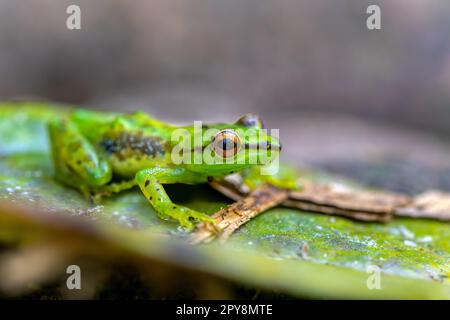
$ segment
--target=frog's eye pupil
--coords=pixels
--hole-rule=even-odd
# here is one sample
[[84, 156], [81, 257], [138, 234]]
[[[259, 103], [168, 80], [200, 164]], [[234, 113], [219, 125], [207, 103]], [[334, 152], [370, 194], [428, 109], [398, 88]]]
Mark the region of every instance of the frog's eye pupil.
[[214, 140], [214, 151], [218, 154], [223, 157], [230, 157], [236, 155], [240, 149], [241, 145], [241, 141], [238, 135], [232, 130], [223, 130], [216, 134]]
[[222, 149], [225, 150], [229, 150], [234, 148], [236, 143], [230, 139], [228, 138], [226, 138], [222, 140]]

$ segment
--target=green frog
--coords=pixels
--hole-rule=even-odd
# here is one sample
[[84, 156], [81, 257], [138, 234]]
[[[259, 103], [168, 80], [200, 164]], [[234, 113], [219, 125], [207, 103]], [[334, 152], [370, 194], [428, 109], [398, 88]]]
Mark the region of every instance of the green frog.
[[220, 179], [230, 174], [241, 173], [248, 177], [247, 181], [249, 185], [264, 183], [278, 184], [283, 187], [295, 187], [295, 181], [277, 180], [274, 174], [260, 174], [259, 170], [266, 168], [278, 157], [281, 147], [279, 140], [264, 129], [261, 121], [256, 115], [246, 114], [234, 123], [219, 123], [207, 125], [197, 123], [185, 126], [178, 126], [160, 121], [145, 113], [139, 112], [127, 114], [76, 109], [65, 116], [52, 119], [48, 125], [51, 148], [56, 177], [60, 182], [80, 190], [85, 196], [97, 201], [103, 197], [128, 189], [138, 185], [144, 195], [161, 219], [175, 219], [185, 229], [192, 229], [195, 222], [215, 222], [212, 218], [206, 214], [173, 203], [165, 191], [164, 185], [176, 183], [191, 184], [207, 183], [213, 179]]

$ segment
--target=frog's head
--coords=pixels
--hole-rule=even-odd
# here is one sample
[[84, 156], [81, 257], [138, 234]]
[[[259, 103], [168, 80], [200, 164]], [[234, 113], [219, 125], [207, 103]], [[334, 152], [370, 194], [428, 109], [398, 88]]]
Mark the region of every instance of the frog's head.
[[[185, 166], [192, 171], [206, 173], [212, 176], [234, 173], [246, 168], [257, 165], [266, 165], [278, 157], [281, 147], [276, 130], [266, 130], [260, 118], [252, 114], [248, 114], [243, 116], [233, 124], [223, 124], [223, 123], [201, 126], [201, 132], [202, 138], [201, 145], [197, 142], [193, 140], [191, 151], [193, 155], [191, 163], [184, 163]], [[189, 129], [190, 133], [194, 132], [194, 126]]]

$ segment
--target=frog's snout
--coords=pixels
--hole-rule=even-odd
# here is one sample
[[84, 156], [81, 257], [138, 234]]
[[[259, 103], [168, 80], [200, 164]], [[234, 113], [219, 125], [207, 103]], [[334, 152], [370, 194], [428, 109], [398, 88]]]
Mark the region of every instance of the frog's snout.
[[271, 151], [280, 152], [282, 148], [281, 142], [280, 142], [278, 137], [269, 136], [266, 142], [268, 144], [266, 145], [268, 152], [269, 150]]
[[280, 142], [276, 141], [269, 141], [262, 143], [248, 144], [250, 143], [245, 144], [246, 148], [257, 150], [264, 150], [277, 151], [281, 151], [281, 149], [282, 147]]
[[269, 142], [268, 145], [267, 149], [273, 151], [281, 151], [282, 147], [281, 143], [279, 142]]

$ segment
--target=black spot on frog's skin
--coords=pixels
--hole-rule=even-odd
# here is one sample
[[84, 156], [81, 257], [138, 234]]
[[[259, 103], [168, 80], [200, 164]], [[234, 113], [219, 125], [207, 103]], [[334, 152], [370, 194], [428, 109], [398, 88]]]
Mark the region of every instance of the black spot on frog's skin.
[[113, 138], [106, 138], [100, 141], [100, 147], [104, 149], [107, 153], [112, 154], [116, 154], [118, 155], [127, 150], [131, 150], [150, 157], [155, 157], [159, 155], [164, 155], [165, 151], [163, 146], [161, 143], [160, 138], [156, 137], [144, 136], [141, 132], [133, 133], [122, 132], [117, 136]]
[[145, 187], [147, 187], [149, 185], [150, 181], [148, 180], [146, 180], [145, 183]]
[[118, 152], [119, 150], [118, 144], [113, 140], [111, 139], [105, 139], [100, 142], [101, 149], [102, 147], [106, 152], [110, 154]]

